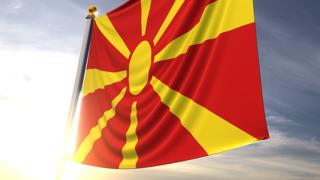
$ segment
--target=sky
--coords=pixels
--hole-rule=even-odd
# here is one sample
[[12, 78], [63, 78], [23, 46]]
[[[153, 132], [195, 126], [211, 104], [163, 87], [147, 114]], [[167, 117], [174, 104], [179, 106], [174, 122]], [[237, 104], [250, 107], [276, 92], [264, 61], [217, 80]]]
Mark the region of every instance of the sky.
[[[219, 154], [195, 160], [158, 167], [136, 170], [112, 170], [82, 166], [69, 162], [66, 168], [66, 179], [136, 179], [242, 179], [248, 180], [253, 179], [320, 179], [320, 64], [320, 10], [320, 0], [310, 0], [306, 1], [296, 0], [255, 0], [255, 12], [263, 92], [267, 121], [271, 139]], [[1, 11], [0, 16], [0, 179], [19, 180], [47, 180], [54, 179], [55, 171], [55, 164], [59, 153], [74, 81], [76, 69], [85, 27], [85, 17], [87, 13], [87, 7], [92, 4], [96, 5], [101, 13], [106, 12], [122, 4], [126, 0], [88, 0], [84, 1], [68, 0], [9, 0], [0, 0]]]

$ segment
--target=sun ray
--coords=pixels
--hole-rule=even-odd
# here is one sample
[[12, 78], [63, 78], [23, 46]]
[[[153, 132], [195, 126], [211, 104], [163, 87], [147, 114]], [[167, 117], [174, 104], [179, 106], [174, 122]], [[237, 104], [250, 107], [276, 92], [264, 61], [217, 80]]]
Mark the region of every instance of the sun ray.
[[168, 27], [177, 13], [178, 12], [185, 1], [186, 0], [175, 0], [175, 1], [168, 14], [166, 18], [160, 28], [158, 32], [153, 41], [154, 43], [154, 45], [156, 45]]
[[126, 88], [123, 88], [119, 95], [112, 100], [112, 105], [111, 109], [107, 110], [103, 115], [98, 121], [98, 124], [90, 130], [90, 132], [87, 137], [83, 140], [75, 154], [73, 158], [74, 160], [75, 161], [80, 163], [83, 162], [93, 147], [94, 143], [102, 136], [102, 130], [106, 127], [108, 122], [115, 114], [115, 109], [119, 102], [121, 101], [125, 94], [126, 90]]
[[247, 144], [257, 141], [258, 140], [245, 132], [236, 127], [217, 115], [208, 110], [202, 106], [198, 104], [191, 99], [172, 89], [155, 77], [153, 75], [151, 82], [151, 84], [154, 90], [161, 98], [161, 102], [169, 108], [171, 113], [172, 113], [180, 119], [181, 123], [193, 136], [197, 141], [204, 149], [208, 154], [212, 154], [220, 152]]
[[150, 9], [151, 5], [151, 0], [141, 0], [141, 30], [142, 36], [144, 36], [146, 31], [147, 23]]
[[99, 29], [105, 37], [121, 54], [128, 59], [129, 59], [131, 53], [124, 41], [117, 31], [116, 29], [107, 15], [103, 15], [95, 19], [95, 21]]
[[84, 97], [89, 94], [94, 92], [99, 89], [103, 89], [106, 86], [120, 81], [127, 77], [127, 72], [125, 71], [115, 72], [111, 72], [103, 71], [96, 69], [87, 69], [85, 74], [85, 78], [83, 87], [82, 92], [82, 96]]
[[137, 110], [136, 103], [135, 101], [132, 105], [132, 108], [130, 117], [131, 121], [129, 129], [127, 130], [126, 137], [126, 143], [123, 148], [122, 150], [123, 158], [122, 162], [120, 164], [119, 168], [136, 168], [136, 164], [138, 160], [138, 156], [135, 148], [138, 141], [138, 138], [136, 132], [138, 122], [137, 117]]
[[201, 17], [199, 23], [188, 32], [177, 38], [171, 42], [155, 56], [155, 62], [173, 59], [181, 55], [186, 53], [190, 46], [200, 44], [207, 40], [213, 39], [219, 36], [221, 33], [229, 31], [237, 28], [254, 22], [253, 5], [252, 0], [219, 0], [210, 4], [205, 8], [204, 12]]

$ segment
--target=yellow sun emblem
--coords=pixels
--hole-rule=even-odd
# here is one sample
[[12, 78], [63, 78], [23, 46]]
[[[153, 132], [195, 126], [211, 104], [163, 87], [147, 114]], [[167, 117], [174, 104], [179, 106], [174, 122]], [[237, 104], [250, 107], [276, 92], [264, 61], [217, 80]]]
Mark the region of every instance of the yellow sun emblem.
[[[119, 34], [116, 28], [107, 15], [96, 18], [95, 21], [99, 29], [104, 36], [125, 58], [129, 60], [129, 69], [117, 72], [108, 72], [97, 69], [87, 69], [82, 93], [84, 97], [92, 93], [109, 85], [122, 80], [128, 77], [128, 87], [124, 88], [111, 102], [112, 108], [106, 111], [100, 119], [95, 127], [91, 128], [90, 132], [82, 141], [75, 154], [74, 159], [78, 162], [83, 162], [93, 148], [94, 144], [102, 135], [102, 131], [107, 125], [109, 120], [116, 115], [115, 109], [127, 91], [136, 96], [140, 94], [149, 82], [155, 93], [161, 98], [161, 102], [167, 106], [172, 114], [179, 118], [182, 124], [208, 154], [220, 152], [240, 145], [239, 141], [244, 144], [258, 140], [232, 125], [220, 117], [194, 101], [171, 88], [150, 73], [150, 68], [153, 63], [170, 60], [187, 53], [189, 47], [201, 44], [206, 41], [214, 39], [223, 33], [253, 22], [254, 22], [252, 0], [220, 0], [214, 1], [206, 6], [198, 23], [187, 32], [176, 38], [165, 46], [161, 51], [154, 55], [152, 53], [152, 49], [159, 41], [185, 2], [185, 0], [175, 0], [167, 15], [155, 36], [153, 40], [143, 40], [138, 44], [133, 52], [130, 51], [123, 39]], [[122, 150], [123, 159], [118, 168], [135, 168], [139, 158], [135, 148], [138, 141], [136, 131], [138, 123], [136, 101], [131, 105], [130, 125], [126, 134], [126, 142]], [[145, 36], [152, 0], [141, 0], [141, 37]], [[198, 120], [194, 121], [194, 114], [197, 115]], [[229, 146], [225, 146], [225, 142], [228, 142]], [[224, 136], [223, 140], [219, 139]]]

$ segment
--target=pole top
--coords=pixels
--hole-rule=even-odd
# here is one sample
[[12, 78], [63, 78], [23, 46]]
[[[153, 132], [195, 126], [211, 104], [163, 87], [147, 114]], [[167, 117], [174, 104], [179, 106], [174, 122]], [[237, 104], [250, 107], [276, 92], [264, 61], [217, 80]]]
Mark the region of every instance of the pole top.
[[94, 6], [89, 6], [88, 9], [88, 14], [87, 18], [95, 18], [98, 13], [98, 11], [96, 7]]

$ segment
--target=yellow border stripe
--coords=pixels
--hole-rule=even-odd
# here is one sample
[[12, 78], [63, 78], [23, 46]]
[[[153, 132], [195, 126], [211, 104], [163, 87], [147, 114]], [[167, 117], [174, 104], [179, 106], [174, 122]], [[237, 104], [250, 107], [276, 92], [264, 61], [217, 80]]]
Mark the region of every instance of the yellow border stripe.
[[138, 123], [137, 114], [136, 102], [135, 101], [132, 105], [132, 108], [130, 117], [131, 121], [129, 129], [127, 130], [126, 137], [126, 143], [123, 148], [122, 150], [123, 158], [122, 162], [120, 164], [119, 168], [136, 168], [136, 164], [138, 160], [138, 156], [135, 148], [138, 141], [138, 138], [136, 132], [137, 127]]
[[177, 38], [171, 42], [161, 51], [155, 56], [155, 62], [167, 60], [178, 57], [180, 55], [185, 54], [190, 46], [200, 44], [207, 40], [213, 39], [219, 36], [221, 33], [229, 31], [237, 28], [254, 22], [253, 4], [253, 0], [217, 0], [206, 7], [202, 16], [198, 24], [187, 33]]
[[175, 1], [168, 14], [165, 20], [161, 26], [158, 32], [153, 41], [154, 43], [154, 45], [156, 45], [168, 27], [177, 13], [178, 12], [185, 1], [186, 0], [175, 0]]
[[93, 147], [95, 142], [100, 138], [102, 134], [102, 130], [106, 127], [108, 122], [115, 114], [115, 109], [118, 104], [122, 99], [125, 94], [126, 90], [126, 88], [124, 88], [117, 97], [115, 97], [112, 101], [112, 108], [105, 112], [103, 116], [98, 120], [98, 124], [94, 127], [91, 129], [89, 134], [83, 141], [76, 152], [73, 158], [74, 160], [75, 161], [80, 163], [83, 162]]
[[87, 69], [85, 75], [85, 79], [82, 91], [82, 95], [83, 97], [89, 94], [94, 92], [99, 89], [103, 89], [105, 86], [110, 85], [114, 83], [118, 82], [122, 80], [127, 76], [127, 72], [126, 71], [114, 72], [109, 72], [103, 71], [96, 69]]
[[252, 142], [257, 141], [257, 139], [236, 127], [192, 100], [176, 91], [170, 88], [155, 77], [152, 77], [151, 84], [156, 93], [160, 96], [161, 102], [165, 104], [169, 108], [171, 113], [172, 113], [180, 119], [181, 123], [193, 136], [204, 149], [208, 154], [212, 154], [220, 152], [247, 144]]
[[150, 9], [151, 5], [151, 0], [141, 0], [141, 30], [142, 36], [144, 36], [146, 32], [147, 23]]
[[99, 29], [105, 37], [121, 54], [128, 59], [130, 55], [130, 51], [124, 41], [119, 34], [106, 14], [95, 19], [95, 21]]

